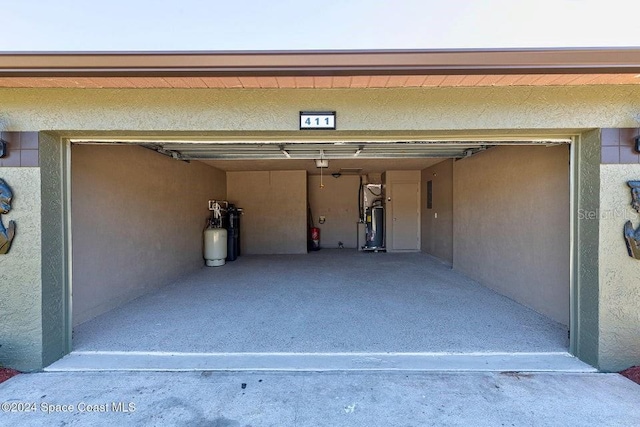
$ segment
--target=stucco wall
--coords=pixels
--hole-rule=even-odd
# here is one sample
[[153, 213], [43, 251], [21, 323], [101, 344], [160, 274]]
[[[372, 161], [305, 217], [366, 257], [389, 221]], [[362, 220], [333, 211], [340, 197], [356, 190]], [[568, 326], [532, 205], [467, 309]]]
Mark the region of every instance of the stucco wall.
[[599, 225], [600, 233], [599, 261], [600, 265], [599, 275], [600, 279], [600, 332], [599, 347], [600, 353], [599, 368], [609, 371], [618, 371], [634, 365], [640, 365], [640, 262], [628, 256], [623, 236], [623, 228], [626, 221], [631, 220], [637, 230], [640, 225], [640, 216], [631, 207], [631, 193], [626, 181], [640, 179], [640, 165], [601, 165], [601, 173]]
[[517, 129], [552, 129], [614, 127], [638, 127], [634, 119], [640, 100], [640, 86], [602, 86], [543, 87], [424, 88], [359, 90], [313, 89], [270, 90], [266, 89], [220, 90], [186, 89], [0, 89], [1, 108], [0, 122], [5, 123], [6, 130], [87, 130], [91, 131], [208, 130], [298, 131], [297, 118], [300, 110], [337, 110], [339, 131], [403, 130], [418, 131], [422, 130]]
[[[320, 189], [320, 175], [309, 175], [308, 180], [308, 190], [310, 206], [314, 217], [315, 225], [321, 229], [321, 247], [332, 248], [338, 248], [338, 242], [343, 242], [345, 248], [357, 248], [358, 201], [358, 193], [360, 182], [359, 176], [344, 175], [338, 178], [328, 175], [323, 177], [324, 188]], [[326, 217], [325, 224], [319, 224], [318, 219], [322, 215]]]
[[573, 299], [574, 321], [571, 332], [571, 339], [574, 353], [582, 360], [594, 366], [599, 366], [599, 249], [599, 220], [589, 215], [580, 215], [580, 213], [599, 211], [600, 197], [601, 129], [594, 129], [581, 134], [578, 142], [574, 148], [574, 161], [573, 166], [575, 183], [574, 187], [574, 254], [575, 254]]
[[227, 193], [229, 201], [244, 209], [241, 219], [241, 254], [290, 254], [307, 253], [307, 171], [263, 171], [229, 172], [227, 174]]
[[188, 163], [177, 161], [140, 147], [83, 145], [72, 147], [72, 185], [73, 323], [78, 324], [156, 288], [166, 285], [180, 276], [203, 266], [202, 247], [202, 232], [209, 214], [207, 200], [226, 197], [226, 181], [224, 172], [198, 162]]
[[[441, 259], [449, 264], [453, 264], [453, 160], [449, 159], [421, 171], [421, 184], [422, 188], [421, 197], [422, 214], [421, 221], [421, 250]], [[427, 181], [432, 181], [433, 188], [432, 209], [427, 209]]]
[[22, 370], [31, 370], [40, 367], [42, 362], [41, 247], [41, 184], [39, 168], [15, 168], [5, 167], [0, 169], [0, 178], [4, 179], [12, 189], [14, 195], [11, 213], [2, 216], [5, 226], [13, 219], [16, 223], [16, 235], [9, 253], [0, 256], [0, 364]]
[[454, 267], [487, 286], [565, 325], [569, 325], [570, 235], [570, 220], [569, 151], [566, 146], [548, 147], [498, 147], [454, 163]]
[[68, 151], [57, 134], [41, 132], [38, 136], [41, 185], [41, 234], [42, 256], [41, 272], [42, 308], [42, 366], [46, 366], [62, 357], [71, 350], [71, 329], [66, 321], [70, 318], [69, 273], [68, 255], [69, 225], [68, 196], [65, 191], [68, 186]]

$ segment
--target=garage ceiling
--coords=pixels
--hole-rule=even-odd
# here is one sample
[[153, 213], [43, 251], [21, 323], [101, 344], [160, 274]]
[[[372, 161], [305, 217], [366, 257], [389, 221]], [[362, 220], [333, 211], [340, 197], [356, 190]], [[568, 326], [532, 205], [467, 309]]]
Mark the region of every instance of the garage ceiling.
[[428, 158], [460, 158], [487, 148], [491, 143], [487, 141], [462, 141], [458, 142], [426, 141], [393, 141], [387, 142], [345, 141], [323, 142], [271, 142], [217, 142], [177, 143], [165, 142], [144, 144], [145, 147], [186, 160], [249, 160], [318, 159], [322, 158], [327, 159]]
[[[440, 158], [421, 158], [415, 159], [405, 158], [403, 159], [346, 159], [330, 160], [328, 168], [324, 168], [322, 172], [326, 175], [337, 173], [344, 175], [362, 175], [382, 173], [388, 170], [422, 170], [444, 160]], [[320, 175], [320, 169], [316, 167], [314, 160], [305, 160], [287, 159], [285, 160], [205, 160], [201, 162], [225, 171], [268, 171], [291, 170], [305, 170], [311, 175]]]
[[429, 140], [397, 141], [372, 141], [280, 142], [269, 141], [253, 142], [150, 142], [141, 144], [146, 147], [181, 160], [281, 160], [348, 159], [352, 160], [361, 159], [448, 158], [463, 158], [485, 150], [497, 144], [504, 145], [553, 145], [569, 143], [568, 139], [545, 139], [534, 141], [483, 141], [479, 140], [457, 141]]
[[330, 160], [330, 167], [324, 170], [328, 173], [374, 173], [392, 169], [400, 170], [423, 169], [444, 159], [452, 158], [457, 159], [468, 157], [498, 145], [523, 146], [527, 145], [548, 146], [571, 143], [569, 138], [539, 138], [541, 139], [487, 140], [442, 140], [372, 141], [359, 140], [333, 141], [275, 141], [271, 140], [257, 141], [194, 141], [166, 140], [162, 141], [136, 140], [87, 140], [71, 139], [74, 144], [119, 145], [138, 145], [178, 160], [190, 161], [197, 160], [224, 170], [307, 170], [311, 173], [320, 173], [313, 160], [322, 159]]

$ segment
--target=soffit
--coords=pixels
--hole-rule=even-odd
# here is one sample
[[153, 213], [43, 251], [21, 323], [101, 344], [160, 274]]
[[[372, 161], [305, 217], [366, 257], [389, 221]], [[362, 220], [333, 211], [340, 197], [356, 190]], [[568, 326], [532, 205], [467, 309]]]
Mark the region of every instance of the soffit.
[[9, 88], [69, 88], [92, 89], [117, 88], [128, 89], [310, 89], [370, 89], [393, 88], [476, 87], [545, 86], [619, 85], [633, 85], [640, 84], [638, 74], [512, 74], [490, 75], [373, 75], [347, 76], [276, 76], [200, 77], [18, 77], [0, 77], [0, 87]]

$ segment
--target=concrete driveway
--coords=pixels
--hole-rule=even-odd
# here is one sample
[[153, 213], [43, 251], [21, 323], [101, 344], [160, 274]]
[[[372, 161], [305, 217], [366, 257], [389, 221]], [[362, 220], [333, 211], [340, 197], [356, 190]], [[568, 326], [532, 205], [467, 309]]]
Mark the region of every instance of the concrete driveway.
[[283, 373], [276, 372], [230, 373], [196, 372], [46, 372], [20, 375], [0, 385], [0, 425], [41, 426], [111, 426], [115, 425], [158, 426], [412, 426], [436, 425], [457, 426], [623, 426], [640, 425], [640, 386], [616, 374], [584, 373], [437, 373], [381, 372]]

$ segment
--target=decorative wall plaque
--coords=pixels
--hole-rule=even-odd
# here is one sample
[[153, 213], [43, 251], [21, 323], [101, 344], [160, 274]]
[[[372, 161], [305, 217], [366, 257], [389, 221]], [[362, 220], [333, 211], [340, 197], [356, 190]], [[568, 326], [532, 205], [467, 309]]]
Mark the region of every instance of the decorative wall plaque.
[[[630, 256], [640, 261], [640, 227], [636, 230], [629, 219], [624, 226], [624, 235], [628, 251]], [[632, 197], [631, 205], [640, 215], [640, 181], [629, 181], [628, 184], [631, 189]]]
[[0, 254], [7, 254], [9, 251], [15, 235], [16, 225], [14, 221], [9, 221], [8, 228], [5, 228], [1, 215], [7, 214], [11, 209], [11, 203], [13, 194], [7, 183], [2, 179], [0, 179]]

